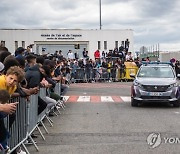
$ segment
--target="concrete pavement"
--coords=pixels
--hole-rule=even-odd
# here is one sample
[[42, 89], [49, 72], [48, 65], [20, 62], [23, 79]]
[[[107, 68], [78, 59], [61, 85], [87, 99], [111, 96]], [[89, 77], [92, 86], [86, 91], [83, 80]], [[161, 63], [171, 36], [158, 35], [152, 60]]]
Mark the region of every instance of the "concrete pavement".
[[[133, 108], [128, 100], [119, 101], [90, 101], [77, 101], [80, 96], [88, 96], [93, 97], [109, 96], [126, 97], [130, 97], [130, 87], [131, 83], [126, 83], [104, 83], [72, 84], [67, 94], [68, 98], [75, 97], [76, 102], [68, 100], [66, 103], [66, 110], [62, 111], [61, 115], [57, 117], [55, 116], [51, 118], [54, 122], [54, 126], [51, 128], [47, 122], [45, 122], [50, 134], [45, 134], [46, 139], [44, 142], [40, 136], [35, 140], [38, 142], [39, 152], [37, 152], [33, 146], [28, 146], [29, 151], [34, 154], [36, 153], [43, 154], [85, 154], [144, 154], [148, 153], [167, 154], [171, 153], [178, 154], [180, 150], [180, 143], [165, 143], [164, 138], [180, 138], [180, 108], [173, 108], [167, 104], [150, 104], [142, 106], [138, 108]], [[154, 148], [148, 145], [147, 140], [148, 135], [152, 133], [160, 133], [161, 137], [161, 142], [158, 147]]]

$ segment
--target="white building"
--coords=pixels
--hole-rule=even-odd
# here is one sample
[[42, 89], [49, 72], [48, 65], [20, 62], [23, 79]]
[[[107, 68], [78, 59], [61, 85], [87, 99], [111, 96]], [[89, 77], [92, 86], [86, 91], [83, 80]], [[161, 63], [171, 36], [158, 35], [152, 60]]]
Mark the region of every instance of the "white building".
[[[38, 54], [41, 54], [43, 49], [44, 51], [48, 53], [53, 53], [57, 50], [62, 50], [63, 55], [66, 55], [69, 50], [72, 50], [75, 54], [75, 52], [78, 53], [80, 58], [82, 57], [82, 52], [85, 47], [88, 52], [89, 50], [89, 54], [90, 58], [94, 58], [93, 53], [94, 55], [94, 51], [98, 49], [102, 52], [102, 51], [109, 52], [107, 51], [112, 50], [116, 47], [118, 47], [122, 45], [120, 44], [125, 44], [125, 42], [128, 38], [129, 44], [129, 51], [131, 51], [134, 55], [134, 47], [133, 30], [129, 29], [121, 30], [97, 30], [67, 29], [0, 29], [0, 36], [1, 44], [5, 45], [9, 50], [10, 52], [14, 53], [15, 49], [19, 47], [23, 47], [25, 48], [31, 44], [33, 44], [33, 51]], [[75, 49], [75, 45], [76, 45], [78, 44], [80, 45], [80, 49]]]
[[168, 62], [171, 60], [169, 59], [175, 58], [176, 60], [180, 60], [180, 51], [169, 51], [171, 52], [166, 51], [162, 52], [163, 51], [159, 52], [159, 60], [163, 62]]

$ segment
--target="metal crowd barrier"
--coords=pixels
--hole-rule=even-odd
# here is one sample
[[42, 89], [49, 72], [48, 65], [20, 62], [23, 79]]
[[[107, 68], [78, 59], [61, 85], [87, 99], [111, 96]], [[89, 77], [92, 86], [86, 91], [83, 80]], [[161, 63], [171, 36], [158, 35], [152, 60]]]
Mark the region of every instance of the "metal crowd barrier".
[[[18, 106], [17, 104], [17, 109], [15, 113], [16, 114], [10, 115], [4, 119], [5, 123], [5, 125], [10, 134], [10, 138], [8, 140], [8, 145], [10, 148], [10, 153], [12, 152], [20, 146], [22, 146], [26, 152], [28, 154], [30, 154], [28, 150], [25, 145], [25, 141], [29, 138], [31, 140], [37, 151], [39, 151], [38, 147], [32, 138], [31, 135], [35, 130], [36, 129], [38, 130], [42, 138], [45, 140], [45, 138], [43, 134], [38, 125], [41, 123], [47, 134], [48, 132], [48, 131], [43, 122], [43, 119], [46, 118], [49, 122], [51, 126], [53, 126], [52, 123], [53, 121], [48, 117], [46, 113], [49, 112], [47, 108], [42, 112], [38, 115], [38, 96], [40, 96], [43, 100], [45, 96], [46, 98], [46, 90], [45, 88], [41, 88], [39, 93], [36, 95], [31, 95], [28, 100], [24, 98], [19, 97], [11, 99], [10, 102], [19, 102]], [[58, 94], [60, 94], [61, 89], [60, 84], [57, 84], [55, 91]], [[12, 124], [10, 127], [10, 123], [12, 122]], [[16, 119], [12, 120], [14, 116], [14, 118]]]
[[[14, 98], [10, 100], [10, 104], [12, 102], [19, 102], [19, 105], [18, 103], [16, 113], [9, 116], [5, 119], [5, 123], [10, 134], [10, 140], [8, 140], [8, 145], [10, 148], [12, 153], [15, 149], [21, 145], [22, 145], [25, 150], [27, 150], [27, 149], [24, 144], [24, 141], [27, 140], [28, 134], [28, 110], [27, 105], [28, 105], [25, 99], [23, 98], [17, 97], [19, 98]], [[9, 125], [12, 124], [11, 126]]]
[[61, 83], [57, 83], [54, 89], [54, 90], [57, 94], [61, 95]]
[[125, 81], [132, 80], [134, 79], [129, 76], [132, 74], [136, 75], [137, 71], [138, 71], [138, 67], [128, 67], [125, 69], [114, 68], [108, 69], [101, 67], [99, 68], [95, 68], [86, 70], [85, 68], [80, 68], [76, 69], [76, 73], [72, 76], [74, 77], [71, 82], [79, 82], [98, 81], [110, 81], [108, 80], [115, 81], [119, 81], [123, 80]]

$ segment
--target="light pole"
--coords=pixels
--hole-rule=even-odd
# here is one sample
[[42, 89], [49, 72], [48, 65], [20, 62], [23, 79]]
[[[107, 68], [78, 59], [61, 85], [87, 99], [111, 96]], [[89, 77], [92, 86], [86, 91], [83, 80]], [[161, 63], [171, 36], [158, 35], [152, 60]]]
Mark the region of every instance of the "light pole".
[[102, 26], [101, 21], [101, 0], [99, 0], [100, 13], [100, 31]]

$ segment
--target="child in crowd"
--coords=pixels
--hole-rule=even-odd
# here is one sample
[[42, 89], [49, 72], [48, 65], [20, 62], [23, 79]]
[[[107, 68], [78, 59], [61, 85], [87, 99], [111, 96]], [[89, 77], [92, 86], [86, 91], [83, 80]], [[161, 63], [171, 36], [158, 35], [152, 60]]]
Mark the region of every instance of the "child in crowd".
[[18, 83], [20, 83], [24, 78], [24, 74], [23, 70], [20, 67], [16, 66], [12, 66], [14, 67], [10, 67], [7, 72], [6, 75], [1, 75], [0, 78], [0, 89], [2, 89], [7, 90], [10, 95], [14, 94], [14, 93], [17, 88]]

